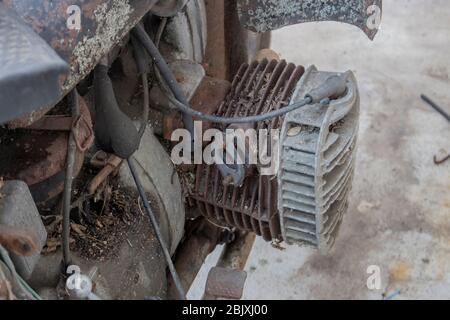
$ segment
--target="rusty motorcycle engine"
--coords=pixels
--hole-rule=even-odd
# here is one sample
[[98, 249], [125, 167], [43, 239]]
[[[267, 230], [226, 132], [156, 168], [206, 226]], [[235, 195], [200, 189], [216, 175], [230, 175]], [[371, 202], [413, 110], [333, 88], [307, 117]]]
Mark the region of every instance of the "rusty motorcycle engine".
[[[196, 166], [195, 183], [191, 197], [191, 202], [195, 203], [202, 215], [212, 222], [227, 227], [253, 232], [269, 241], [312, 246], [327, 251], [333, 244], [345, 211], [353, 174], [359, 112], [359, 97], [355, 79], [350, 74], [347, 84], [347, 91], [343, 96], [324, 104], [308, 105], [289, 113], [285, 116], [255, 124], [254, 129], [279, 129], [280, 133], [277, 174], [262, 175], [260, 169], [246, 165], [246, 176], [240, 187], [230, 183], [229, 179], [223, 177], [217, 166], [201, 164]], [[282, 108], [291, 103], [301, 100], [311, 90], [318, 86], [335, 73], [321, 72], [314, 67], [308, 69], [283, 61], [265, 59], [242, 65], [234, 79], [230, 92], [218, 109], [216, 115], [232, 117], [257, 115]]]

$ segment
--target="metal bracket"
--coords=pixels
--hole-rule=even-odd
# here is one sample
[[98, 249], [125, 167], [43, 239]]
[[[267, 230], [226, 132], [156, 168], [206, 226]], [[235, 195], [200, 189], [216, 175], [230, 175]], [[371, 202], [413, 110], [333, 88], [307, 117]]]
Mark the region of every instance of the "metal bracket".
[[378, 31], [381, 22], [382, 12], [382, 0], [336, 0], [332, 1], [324, 0], [237, 0], [239, 18], [242, 25], [251, 30], [257, 32], [265, 32], [273, 30], [289, 25], [308, 22], [329, 21], [333, 21], [347, 23], [356, 26], [365, 32], [368, 37], [373, 40]]

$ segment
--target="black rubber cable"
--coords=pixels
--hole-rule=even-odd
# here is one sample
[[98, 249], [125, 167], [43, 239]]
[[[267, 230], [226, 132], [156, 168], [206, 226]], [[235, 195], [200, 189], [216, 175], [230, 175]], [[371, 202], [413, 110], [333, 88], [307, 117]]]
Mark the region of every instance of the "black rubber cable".
[[139, 40], [135, 39], [135, 37], [131, 37], [131, 42], [133, 47], [135, 59], [139, 74], [141, 75], [142, 86], [143, 96], [143, 107], [141, 120], [141, 124], [138, 132], [140, 137], [142, 138], [148, 123], [149, 117], [149, 107], [150, 103], [149, 92], [148, 73], [150, 69], [148, 65], [148, 57], [146, 53]]
[[[62, 212], [63, 220], [62, 240], [63, 262], [65, 269], [71, 264], [70, 252], [70, 222], [71, 200], [72, 187], [76, 148], [77, 148], [73, 130], [72, 130], [69, 137], [65, 176], [64, 187]], [[77, 89], [73, 89], [70, 94], [69, 98], [71, 109], [71, 114], [73, 119], [77, 119], [80, 114], [80, 112]]]
[[240, 123], [250, 123], [263, 121], [281, 116], [292, 111], [305, 106], [313, 102], [311, 98], [307, 97], [298, 102], [289, 105], [283, 108], [259, 115], [244, 117], [225, 117], [210, 115], [192, 109], [184, 96], [172, 72], [157, 48], [142, 26], [138, 25], [133, 29], [133, 33], [140, 41], [152, 58], [160, 73], [167, 85], [174, 95], [171, 100], [180, 111], [187, 115], [211, 122], [227, 124]]
[[[148, 52], [152, 58], [154, 62], [160, 71], [162, 76], [165, 80], [169, 88], [172, 92], [177, 100], [185, 104], [188, 104], [188, 102], [176, 80], [172, 72], [168, 66], [163, 59], [161, 55], [142, 25], [138, 24], [133, 30], [133, 33], [145, 48]], [[194, 130], [194, 124], [192, 116], [186, 113], [183, 113], [183, 121], [186, 127], [186, 129], [193, 133]], [[149, 45], [150, 43], [151, 51], [149, 49]], [[155, 58], [155, 53], [158, 58]]]
[[[132, 157], [130, 157], [127, 161], [140, 196], [144, 204], [144, 207], [154, 229], [167, 263], [175, 284], [179, 293], [181, 299], [185, 300], [186, 298], [185, 292], [178, 275], [172, 262], [171, 257], [161, 233], [158, 223], [150, 206], [144, 189], [135, 168]], [[149, 110], [149, 89], [147, 73], [147, 61], [140, 48], [141, 44], [142, 43], [134, 41], [134, 37], [132, 37], [132, 42], [135, 52], [135, 54], [139, 71], [142, 75], [144, 101], [144, 105], [143, 121], [139, 130], [139, 134], [141, 139], [147, 126]]]
[[133, 157], [127, 159], [130, 170], [138, 190], [140, 196], [143, 202], [145, 210], [148, 216], [155, 231], [156, 236], [159, 242], [168, 265], [168, 267], [173, 279], [181, 300], [186, 300], [186, 295], [180, 279], [177, 273], [166, 244], [163, 237], [161, 232], [157, 221], [153, 211], [150, 206], [147, 196], [136, 170]]
[[143, 89], [143, 112], [141, 122], [141, 126], [139, 129], [139, 136], [142, 138], [143, 135], [147, 126], [149, 119], [149, 103], [150, 105], [149, 90], [148, 77], [147, 73], [143, 73], [141, 76], [142, 83]]

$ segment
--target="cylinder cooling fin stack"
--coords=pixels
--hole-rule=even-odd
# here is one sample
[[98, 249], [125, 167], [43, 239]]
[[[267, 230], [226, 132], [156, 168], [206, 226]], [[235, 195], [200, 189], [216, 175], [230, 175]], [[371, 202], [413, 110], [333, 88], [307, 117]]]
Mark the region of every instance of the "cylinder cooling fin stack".
[[[308, 245], [323, 249], [331, 248], [345, 210], [352, 179], [359, 112], [359, 99], [355, 78], [351, 75], [348, 80], [348, 88], [345, 96], [333, 101], [328, 105], [309, 105], [287, 114], [286, 116], [254, 124], [253, 129], [280, 129], [279, 169], [277, 174], [272, 176], [262, 175], [256, 166], [246, 167], [246, 178], [241, 186], [235, 186], [224, 179], [216, 165], [197, 165], [194, 189], [190, 197], [197, 206], [201, 214], [211, 221], [222, 226], [254, 232], [268, 241], [284, 241], [290, 244]], [[282, 60], [264, 60], [242, 65], [234, 79], [230, 92], [217, 111], [216, 115], [231, 117], [256, 115], [279, 109], [289, 104], [300, 100], [309, 92], [335, 73], [318, 72], [315, 67], [311, 67], [305, 72], [304, 68]], [[249, 126], [243, 126], [244, 131]]]

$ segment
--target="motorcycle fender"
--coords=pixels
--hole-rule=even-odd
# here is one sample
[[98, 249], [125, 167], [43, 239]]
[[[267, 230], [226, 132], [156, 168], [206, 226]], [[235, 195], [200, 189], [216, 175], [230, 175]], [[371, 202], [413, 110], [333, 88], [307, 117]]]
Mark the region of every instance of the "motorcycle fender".
[[237, 0], [238, 13], [241, 24], [248, 29], [255, 32], [265, 32], [273, 30], [289, 25], [308, 22], [333, 21], [347, 23], [355, 26], [359, 28], [373, 41], [381, 23], [382, 11], [382, 0], [274, 0]]

